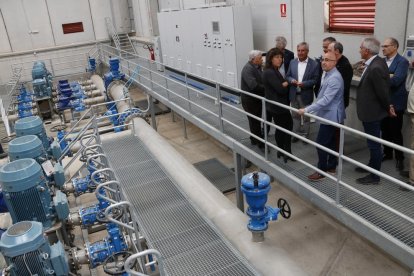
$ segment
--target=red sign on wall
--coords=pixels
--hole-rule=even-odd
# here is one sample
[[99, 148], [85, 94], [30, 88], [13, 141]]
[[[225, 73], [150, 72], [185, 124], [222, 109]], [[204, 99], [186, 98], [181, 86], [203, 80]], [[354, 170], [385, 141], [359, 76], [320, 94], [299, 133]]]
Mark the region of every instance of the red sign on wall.
[[287, 9], [286, 4], [280, 4], [280, 9], [281, 17], [286, 17], [287, 11]]

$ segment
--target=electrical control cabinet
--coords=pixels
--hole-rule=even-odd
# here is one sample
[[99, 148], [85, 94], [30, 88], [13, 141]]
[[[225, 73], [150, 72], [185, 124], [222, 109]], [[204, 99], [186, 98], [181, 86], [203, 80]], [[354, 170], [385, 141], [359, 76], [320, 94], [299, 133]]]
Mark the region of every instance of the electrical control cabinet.
[[164, 64], [172, 68], [188, 72], [233, 87], [240, 87], [240, 80], [241, 70], [248, 60], [248, 52], [253, 49], [253, 41], [252, 24], [250, 10], [248, 6], [231, 6], [211, 8], [165, 12], [158, 13], [158, 20], [160, 31], [160, 37], [162, 52], [162, 60]]

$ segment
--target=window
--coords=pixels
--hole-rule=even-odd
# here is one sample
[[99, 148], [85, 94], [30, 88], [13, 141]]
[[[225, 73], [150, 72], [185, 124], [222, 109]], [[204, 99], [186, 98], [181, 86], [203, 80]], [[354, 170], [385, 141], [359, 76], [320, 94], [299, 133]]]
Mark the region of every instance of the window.
[[72, 23], [62, 24], [63, 32], [65, 34], [75, 33], [80, 32], [84, 32], [83, 25], [83, 23], [81, 22], [75, 22], [77, 23]]
[[329, 15], [328, 31], [331, 32], [374, 34], [375, 12], [375, 0], [332, 0], [327, 2]]

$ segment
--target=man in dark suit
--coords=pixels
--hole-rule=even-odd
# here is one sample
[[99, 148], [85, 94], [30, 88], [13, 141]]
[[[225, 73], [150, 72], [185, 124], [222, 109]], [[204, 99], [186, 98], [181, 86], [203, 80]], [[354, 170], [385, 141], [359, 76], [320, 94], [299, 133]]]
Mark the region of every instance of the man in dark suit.
[[[298, 58], [292, 60], [290, 63], [286, 78], [290, 86], [289, 89], [289, 98], [292, 107], [299, 109], [304, 108], [312, 103], [314, 95], [314, 87], [318, 79], [318, 65], [315, 60], [308, 57], [309, 50], [309, 46], [307, 42], [302, 42], [297, 45], [297, 54]], [[294, 119], [294, 132], [299, 134], [308, 138], [310, 127], [309, 117], [300, 116], [300, 115], [296, 113], [292, 114]], [[291, 142], [297, 142], [298, 138], [293, 138]]]
[[[381, 120], [388, 116], [395, 116], [394, 108], [391, 104], [389, 94], [389, 87], [390, 83], [388, 69], [386, 62], [378, 56], [380, 45], [379, 41], [374, 38], [365, 38], [360, 45], [360, 53], [361, 57], [365, 62], [365, 67], [359, 84], [357, 88], [356, 104], [357, 106], [357, 116], [362, 122], [365, 132], [370, 135], [380, 138], [381, 127]], [[367, 139], [367, 143], [370, 153], [370, 158], [368, 166], [376, 170], [381, 171], [382, 151], [380, 143]], [[364, 177], [358, 178], [357, 183], [365, 185], [378, 184], [380, 180], [379, 176], [372, 172]], [[355, 171], [362, 172], [366, 171], [359, 167]]]
[[336, 67], [341, 75], [343, 79], [344, 83], [344, 108], [348, 107], [349, 103], [349, 97], [351, 84], [353, 76], [353, 71], [352, 66], [349, 61], [347, 57], [343, 55], [343, 47], [342, 43], [341, 43], [337, 41], [330, 43], [328, 46], [328, 52], [333, 52], [335, 55], [337, 60]]
[[323, 53], [320, 57], [315, 58], [315, 60], [318, 64], [318, 68], [319, 72], [318, 80], [315, 86], [314, 93], [315, 91], [315, 97], [319, 96], [317, 95], [321, 85], [321, 80], [323, 72], [321, 63], [324, 56], [328, 51], [328, 48], [331, 43], [336, 42], [336, 40], [335, 38], [330, 36], [323, 39], [322, 43], [322, 47]]
[[[262, 82], [262, 52], [257, 50], [252, 50], [249, 54], [249, 60], [246, 64], [242, 70], [241, 77], [241, 89], [243, 90], [262, 97], [264, 96], [264, 88]], [[257, 117], [262, 117], [262, 103], [260, 99], [243, 93], [242, 92], [241, 97], [242, 105], [245, 111]], [[249, 126], [251, 133], [258, 137], [262, 138], [261, 122], [254, 118], [248, 115]], [[257, 145], [262, 148], [264, 146], [263, 142], [252, 136], [250, 138], [252, 145]]]
[[[382, 120], [381, 124], [382, 138], [390, 142], [403, 146], [403, 136], [401, 131], [402, 129], [404, 112], [406, 108], [408, 95], [405, 85], [409, 66], [409, 63], [407, 59], [398, 54], [399, 42], [394, 38], [387, 38], [381, 47], [389, 70], [391, 84], [390, 89], [391, 102], [397, 115], [396, 117], [387, 117]], [[395, 151], [396, 164], [396, 168], [401, 171], [404, 169], [404, 154], [400, 151], [384, 145], [384, 150], [383, 161], [393, 159], [393, 151]]]
[[281, 36], [277, 36], [275, 40], [276, 44], [275, 47], [279, 49], [283, 52], [283, 60], [284, 58], [283, 66], [280, 67], [279, 70], [283, 77], [285, 77], [287, 72], [288, 72], [290, 62], [294, 59], [294, 53], [286, 48], [287, 44], [287, 41], [285, 37]]

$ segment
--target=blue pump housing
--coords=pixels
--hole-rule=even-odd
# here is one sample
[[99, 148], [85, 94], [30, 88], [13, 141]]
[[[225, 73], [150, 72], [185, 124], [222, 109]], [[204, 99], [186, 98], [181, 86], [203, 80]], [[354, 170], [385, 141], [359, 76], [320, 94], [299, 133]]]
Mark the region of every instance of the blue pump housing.
[[93, 243], [86, 243], [85, 245], [89, 254], [90, 264], [92, 268], [93, 268], [101, 264], [111, 255], [115, 253], [127, 250], [127, 246], [122, 236], [122, 234], [119, 228], [116, 224], [112, 223], [107, 224], [108, 237], [100, 241]]
[[15, 276], [28, 275], [29, 268], [31, 275], [56, 275], [61, 276], [69, 274], [69, 270], [68, 259], [64, 251], [63, 245], [59, 242], [51, 246], [43, 233], [42, 224], [34, 221], [22, 221], [11, 226], [2, 236], [0, 243], [0, 250], [5, 258], [6, 262], [10, 268], [10, 275]]
[[110, 58], [109, 61], [110, 68], [110, 72], [106, 73], [104, 76], [105, 89], [106, 88], [108, 88], [109, 84], [114, 80], [124, 80], [125, 78], [125, 74], [119, 71], [119, 62], [120, 62], [118, 58]]

